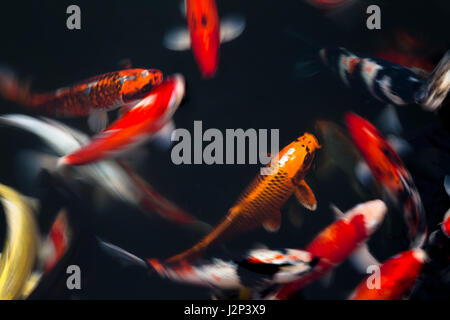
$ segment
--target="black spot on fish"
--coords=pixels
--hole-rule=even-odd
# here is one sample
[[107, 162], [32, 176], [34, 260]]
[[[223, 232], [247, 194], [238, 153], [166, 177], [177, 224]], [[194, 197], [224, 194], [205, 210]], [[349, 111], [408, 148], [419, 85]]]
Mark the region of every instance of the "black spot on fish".
[[206, 27], [207, 23], [207, 18], [205, 14], [203, 14], [201, 18], [201, 23], [203, 27]]

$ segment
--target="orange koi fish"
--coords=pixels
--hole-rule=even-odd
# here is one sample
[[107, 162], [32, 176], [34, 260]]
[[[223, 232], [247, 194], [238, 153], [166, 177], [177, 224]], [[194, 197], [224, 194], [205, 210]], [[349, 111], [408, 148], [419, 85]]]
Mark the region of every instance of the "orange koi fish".
[[318, 265], [309, 273], [304, 277], [297, 281], [292, 282], [282, 286], [274, 293], [267, 297], [269, 299], [286, 299], [305, 286], [321, 277], [344, 261], [356, 250], [377, 230], [384, 218], [387, 208], [383, 201], [379, 200], [374, 200], [356, 206], [346, 213], [338, 220], [329, 226], [316, 236], [312, 242], [306, 247], [305, 251], [309, 252], [320, 259]]
[[48, 116], [57, 117], [88, 117], [88, 123], [91, 129], [97, 132], [105, 128], [108, 122], [107, 112], [123, 106], [132, 106], [147, 95], [155, 87], [161, 83], [163, 76], [161, 71], [154, 69], [127, 69], [103, 74], [80, 82], [68, 87], [61, 88], [53, 92], [45, 93], [31, 93], [27, 87], [20, 84], [15, 76], [6, 72], [0, 72], [0, 95], [11, 101], [24, 106], [37, 113]]
[[181, 75], [176, 75], [164, 81], [147, 96], [108, 128], [92, 139], [91, 143], [72, 153], [61, 158], [59, 162], [60, 165], [82, 165], [105, 159], [117, 154], [125, 152], [134, 147], [143, 143], [149, 139], [170, 121], [172, 116], [179, 106], [184, 95], [185, 88], [184, 79]]
[[377, 288], [375, 283], [373, 288], [368, 286], [368, 278], [364, 279], [358, 286], [350, 298], [352, 300], [397, 300], [402, 298], [410, 291], [427, 260], [427, 255], [422, 249], [416, 249], [403, 252], [389, 259], [380, 267], [379, 274], [380, 278], [379, 283], [379, 288]]
[[310, 133], [306, 133], [287, 146], [269, 163], [270, 175], [258, 175], [242, 194], [239, 199], [229, 211], [227, 216], [217, 225], [215, 229], [190, 249], [167, 260], [166, 263], [172, 263], [184, 260], [191, 260], [199, 256], [210, 247], [233, 236], [255, 229], [262, 225], [269, 231], [277, 231], [281, 223], [281, 208], [290, 196], [294, 193], [299, 201], [310, 210], [315, 210], [317, 205], [315, 196], [304, 179], [314, 159], [316, 150], [321, 147], [315, 136]]
[[220, 43], [232, 40], [240, 35], [246, 26], [242, 19], [230, 19], [220, 24], [216, 4], [214, 0], [185, 0], [185, 6], [188, 28], [189, 32], [183, 28], [172, 32], [167, 35], [165, 39], [165, 46], [170, 49], [175, 50], [186, 50], [191, 47], [195, 58], [203, 76], [210, 79], [215, 74], [219, 61], [219, 51]]
[[412, 178], [399, 156], [376, 128], [368, 121], [352, 113], [348, 113], [345, 118], [346, 123], [355, 144], [371, 170], [374, 176], [382, 185], [392, 199], [399, 205], [403, 207], [406, 222], [409, 228], [409, 234], [412, 247], [420, 247], [424, 242], [427, 234], [426, 217], [420, 196]]

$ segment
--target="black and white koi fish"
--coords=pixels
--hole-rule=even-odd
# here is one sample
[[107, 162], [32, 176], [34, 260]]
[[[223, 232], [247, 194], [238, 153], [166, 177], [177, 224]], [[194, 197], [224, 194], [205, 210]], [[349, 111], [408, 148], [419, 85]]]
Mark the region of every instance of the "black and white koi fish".
[[421, 105], [424, 109], [432, 111], [440, 107], [450, 89], [450, 52], [446, 53], [441, 61], [426, 82], [410, 69], [383, 59], [362, 55], [358, 55], [344, 48], [340, 47], [338, 48], [324, 48], [319, 51], [320, 57], [323, 63], [336, 73], [347, 86], [361, 91], [384, 103], [399, 106], [403, 105], [416, 104]]
[[209, 263], [198, 265], [194, 265], [184, 261], [174, 267], [161, 264], [158, 260], [152, 259], [147, 260], [152, 267], [157, 271], [160, 276], [178, 282], [220, 289], [241, 289], [246, 287], [258, 289], [270, 287], [270, 285], [288, 283], [299, 279], [310, 272], [318, 262], [319, 258], [315, 257], [310, 253], [305, 251], [294, 249], [277, 250], [261, 249], [256, 249], [248, 252], [243, 259], [235, 261], [227, 261], [216, 259]]

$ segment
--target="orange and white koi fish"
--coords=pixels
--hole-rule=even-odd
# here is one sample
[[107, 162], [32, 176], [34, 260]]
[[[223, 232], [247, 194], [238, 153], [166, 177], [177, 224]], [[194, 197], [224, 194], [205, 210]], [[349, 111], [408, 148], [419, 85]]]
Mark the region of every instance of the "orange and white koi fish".
[[163, 266], [161, 263], [154, 259], [147, 260], [159, 274], [160, 276], [177, 282], [195, 285], [224, 289], [236, 289], [251, 288], [259, 291], [272, 285], [285, 283], [297, 280], [313, 270], [314, 266], [318, 264], [318, 259], [314, 257], [308, 252], [295, 249], [276, 250], [262, 249], [256, 249], [248, 252], [242, 259], [234, 261], [224, 261], [219, 259], [215, 259], [210, 263], [204, 263], [200, 265], [193, 265], [187, 262], [181, 262], [179, 265], [172, 267]]
[[0, 95], [11, 101], [24, 106], [39, 114], [54, 117], [88, 117], [88, 124], [92, 130], [98, 132], [107, 126], [108, 120], [107, 112], [123, 106], [132, 106], [149, 94], [151, 90], [160, 84], [163, 78], [162, 72], [155, 69], [129, 69], [107, 73], [93, 77], [70, 86], [59, 89], [53, 92], [45, 93], [31, 93], [27, 87], [20, 84], [14, 75], [5, 71], [0, 72]]
[[213, 231], [190, 249], [167, 260], [166, 263], [172, 263], [184, 260], [191, 260], [199, 256], [210, 247], [233, 236], [250, 231], [262, 225], [269, 231], [277, 231], [281, 223], [281, 214], [280, 209], [293, 193], [303, 205], [311, 210], [315, 210], [317, 205], [316, 198], [304, 179], [314, 159], [316, 150], [321, 147], [315, 136], [309, 133], [305, 133], [280, 151], [278, 155], [274, 157], [265, 169], [270, 170], [268, 175], [258, 175], [242, 194], [239, 199], [229, 211], [227, 216], [216, 227]]
[[298, 280], [284, 285], [280, 287], [273, 293], [266, 297], [268, 299], [286, 299], [305, 286], [323, 276], [344, 261], [368, 239], [378, 228], [383, 220], [387, 210], [385, 203], [380, 200], [374, 200], [356, 206], [346, 213], [338, 220], [326, 228], [315, 237], [304, 250], [319, 258], [319, 263], [310, 273]]
[[427, 254], [421, 249], [416, 249], [403, 252], [385, 261], [381, 266], [378, 274], [380, 278], [379, 277], [378, 287], [376, 278], [373, 283], [368, 284], [370, 279], [366, 278], [359, 284], [350, 298], [352, 300], [396, 300], [404, 298], [408, 294], [424, 266], [427, 260]]
[[147, 96], [140, 101], [140, 102], [109, 127], [92, 139], [91, 143], [76, 151], [61, 158], [59, 162], [60, 165], [82, 165], [108, 158], [124, 152], [145, 142], [153, 136], [169, 122], [180, 104], [185, 92], [185, 87], [184, 78], [180, 75], [176, 75], [165, 80]]
[[194, 55], [202, 74], [206, 78], [211, 78], [215, 74], [219, 61], [219, 51], [220, 43], [230, 41], [238, 37], [243, 31], [245, 27], [245, 23], [243, 19], [237, 18], [226, 20], [220, 24], [215, 0], [186, 0], [185, 3], [186, 16], [188, 25], [188, 31], [183, 28], [175, 30], [167, 35], [164, 41], [166, 47], [172, 50], [186, 50], [191, 47]]
[[[152, 216], [156, 213], [162, 218], [180, 225], [192, 227], [196, 230], [200, 227], [204, 231], [208, 226], [177, 206], [167, 199], [130, 169], [123, 164], [113, 160], [105, 160], [82, 166], [72, 167], [71, 175], [93, 184], [110, 195]], [[6, 126], [23, 130], [40, 138], [53, 153], [60, 156], [73, 152], [89, 144], [91, 140], [85, 134], [56, 121], [44, 118], [43, 120], [25, 115], [7, 115], [0, 117], [0, 126]], [[27, 160], [35, 166], [38, 161], [39, 168], [44, 167], [52, 169], [56, 166], [57, 158], [50, 156], [27, 156]]]
[[420, 196], [412, 178], [401, 159], [398, 155], [377, 129], [368, 121], [352, 113], [348, 113], [345, 117], [346, 123], [353, 140], [356, 146], [367, 163], [374, 176], [381, 184], [393, 201], [402, 207], [405, 219], [409, 229], [409, 235], [411, 242], [411, 247], [418, 247], [422, 246], [425, 240], [427, 233], [426, 217]]

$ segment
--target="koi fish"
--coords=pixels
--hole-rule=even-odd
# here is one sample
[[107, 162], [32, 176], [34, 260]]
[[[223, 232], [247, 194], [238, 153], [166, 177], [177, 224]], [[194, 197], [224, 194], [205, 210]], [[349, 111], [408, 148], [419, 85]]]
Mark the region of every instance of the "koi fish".
[[[156, 213], [162, 218], [184, 226], [189, 226], [195, 229], [208, 230], [210, 226], [200, 221], [168, 200], [162, 195], [125, 165], [113, 160], [104, 160], [84, 166], [73, 167], [70, 173], [93, 184], [113, 197], [119, 199], [151, 216]], [[46, 119], [41, 120], [24, 115], [8, 115], [0, 117], [0, 125], [21, 129], [38, 137], [58, 156], [68, 154], [89, 144], [90, 140], [88, 136], [76, 130], [54, 120]], [[50, 156], [42, 156], [38, 157], [27, 157], [28, 162], [32, 165], [39, 159], [39, 167], [35, 171], [45, 167], [56, 168], [57, 158]]]
[[425, 83], [416, 73], [409, 69], [400, 65], [379, 58], [357, 55], [344, 48], [339, 48], [324, 48], [320, 50], [319, 54], [323, 63], [327, 66], [335, 73], [339, 75], [341, 79], [347, 86], [361, 91], [384, 103], [399, 106], [417, 103], [427, 110], [435, 110], [441, 105], [447, 94], [450, 89], [450, 53], [448, 51]]
[[420, 196], [412, 178], [399, 156], [376, 128], [368, 121], [352, 113], [349, 113], [344, 117], [351, 136], [357, 148], [367, 163], [374, 176], [381, 184], [392, 200], [402, 207], [404, 213], [404, 217], [409, 229], [409, 235], [412, 247], [419, 247], [423, 245], [427, 234], [426, 217]]
[[31, 93], [27, 87], [20, 84], [16, 77], [10, 73], [4, 71], [0, 72], [0, 94], [6, 99], [18, 104], [22, 105], [39, 114], [47, 116], [64, 118], [69, 117], [88, 117], [88, 123], [91, 130], [98, 132], [105, 128], [108, 122], [107, 112], [123, 106], [130, 107], [149, 94], [151, 90], [161, 83], [163, 76], [161, 71], [154, 69], [128, 69], [99, 75], [80, 82], [68, 87], [61, 88], [53, 92], [43, 93]]
[[300, 289], [326, 274], [345, 260], [356, 250], [377, 230], [384, 218], [387, 208], [384, 202], [380, 200], [373, 200], [356, 206], [343, 215], [340, 219], [330, 225], [317, 235], [304, 250], [319, 258], [319, 262], [313, 270], [299, 280], [281, 286], [276, 290], [265, 298], [276, 300], [283, 299], [287, 299]]
[[32, 209], [21, 195], [14, 190], [4, 185], [0, 185], [0, 200], [4, 208], [7, 226], [7, 234], [0, 260], [0, 300], [9, 300], [21, 298], [26, 284], [31, 275], [37, 256], [37, 245], [39, 240], [38, 229]]
[[278, 155], [274, 157], [265, 169], [270, 170], [268, 175], [258, 175], [250, 185], [244, 190], [239, 199], [229, 211], [226, 217], [216, 227], [213, 231], [190, 249], [167, 260], [166, 263], [172, 263], [184, 260], [191, 260], [197, 257], [212, 246], [235, 235], [250, 231], [263, 225], [266, 230], [274, 232], [279, 229], [281, 222], [281, 208], [291, 195], [295, 193], [297, 199], [308, 209], [315, 210], [317, 206], [316, 198], [304, 179], [314, 159], [316, 150], [321, 147], [315, 136], [309, 133], [305, 133], [280, 151]]
[[359, 284], [350, 298], [350, 300], [395, 300], [402, 299], [411, 289], [422, 270], [427, 260], [427, 254], [421, 249], [416, 249], [403, 252], [387, 260], [381, 266], [378, 275], [380, 278], [378, 283], [379, 287], [376, 286], [377, 283], [372, 283], [373, 287], [368, 285], [370, 279], [366, 278]]
[[93, 138], [91, 142], [82, 148], [72, 153], [61, 158], [59, 162], [60, 166], [67, 166], [82, 165], [107, 158], [120, 153], [123, 153], [134, 147], [143, 143], [149, 139], [167, 124], [171, 119], [180, 104], [185, 92], [185, 85], [183, 76], [176, 75], [164, 81], [147, 96], [118, 120], [98, 135]]
[[265, 249], [256, 249], [248, 252], [242, 259], [228, 262], [218, 259], [214, 259], [212, 263], [208, 263], [199, 265], [193, 265], [186, 262], [182, 262], [175, 267], [167, 267], [162, 265], [158, 260], [152, 259], [147, 260], [160, 276], [178, 282], [227, 290], [234, 289], [254, 288], [260, 290], [276, 284], [280, 284], [290, 282], [299, 279], [312, 270], [319, 260], [314, 257], [308, 252], [295, 249], [286, 249], [282, 251]]
[[188, 29], [181, 28], [171, 32], [164, 38], [164, 44], [168, 49], [180, 51], [192, 48], [193, 54], [204, 78], [210, 78], [214, 76], [219, 62], [219, 51], [220, 43], [230, 41], [238, 37], [243, 31], [245, 27], [245, 23], [243, 19], [239, 18], [228, 19], [220, 24], [216, 4], [214, 0], [185, 0], [185, 7]]

